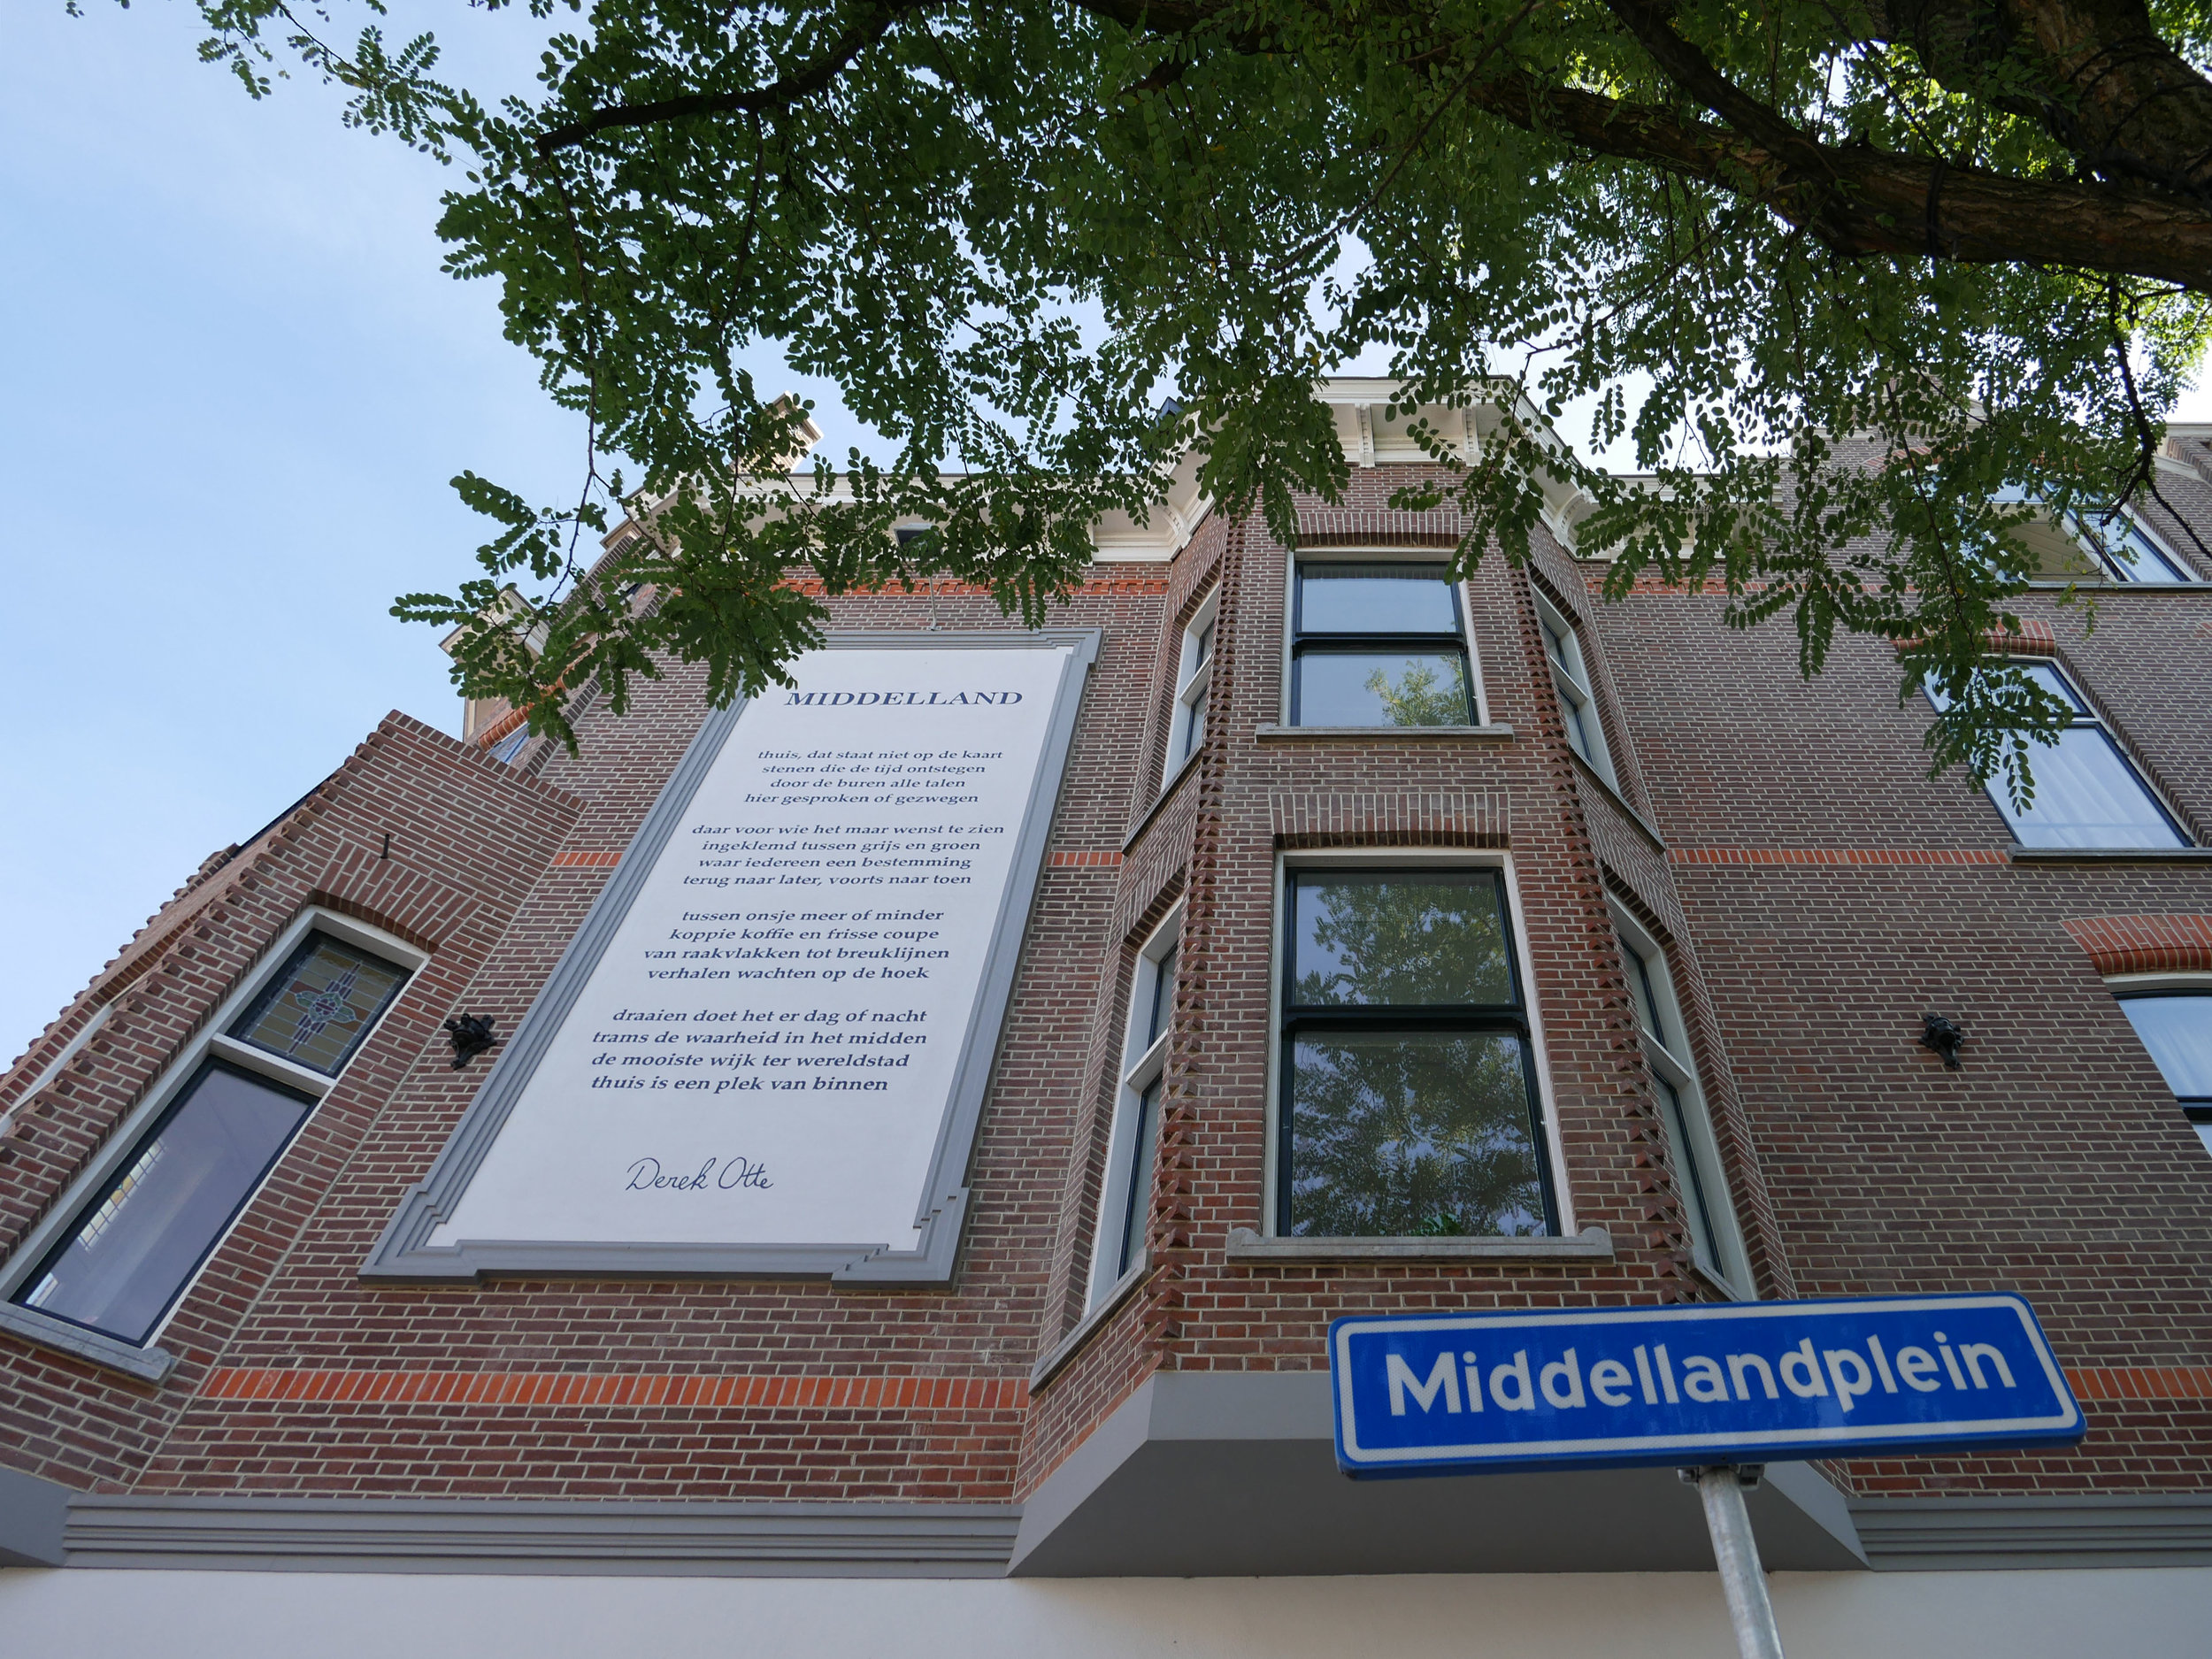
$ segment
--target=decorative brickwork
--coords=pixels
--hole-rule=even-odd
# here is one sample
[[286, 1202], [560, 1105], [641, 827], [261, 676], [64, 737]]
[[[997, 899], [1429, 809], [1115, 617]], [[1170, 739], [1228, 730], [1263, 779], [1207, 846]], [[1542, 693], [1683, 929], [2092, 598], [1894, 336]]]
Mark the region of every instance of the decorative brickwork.
[[2068, 918], [2062, 926], [2088, 953], [2100, 975], [2156, 972], [2212, 972], [2212, 915], [2139, 915]]

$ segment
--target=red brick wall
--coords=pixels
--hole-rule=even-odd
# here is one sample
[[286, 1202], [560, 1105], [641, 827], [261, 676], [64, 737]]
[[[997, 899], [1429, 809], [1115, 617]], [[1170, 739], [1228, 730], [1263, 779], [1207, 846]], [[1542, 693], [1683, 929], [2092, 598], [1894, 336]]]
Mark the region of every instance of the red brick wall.
[[[2212, 870], [2187, 864], [2012, 865], [2001, 822], [1976, 787], [1924, 777], [1922, 707], [1899, 708], [1893, 657], [1852, 644], [1808, 687], [1787, 629], [1724, 630], [1717, 598], [1644, 592], [1609, 607], [1586, 592], [1598, 576], [1545, 541], [1531, 572], [1488, 557], [1467, 590], [1495, 739], [1256, 741], [1279, 717], [1286, 551], [1258, 524], [1212, 519], [1170, 566], [1102, 566], [1051, 620], [1104, 629], [972, 1162], [973, 1202], [956, 1280], [939, 1290], [837, 1289], [810, 1282], [515, 1280], [436, 1288], [363, 1285], [357, 1271], [403, 1194], [427, 1171], [483, 1076], [448, 1067], [438, 1024], [464, 1010], [512, 1033], [704, 715], [696, 673], [643, 684], [624, 719], [582, 698], [579, 756], [541, 742], [508, 769], [395, 716], [294, 818], [150, 923], [111, 1024], [0, 1143], [0, 1239], [19, 1238], [300, 906], [319, 896], [420, 938], [436, 955], [265, 1187], [165, 1337], [182, 1363], [155, 1388], [0, 1335], [0, 1459], [76, 1484], [191, 1492], [999, 1500], [1028, 1492], [1151, 1370], [1317, 1369], [1327, 1320], [1343, 1312], [1714, 1296], [1694, 1270], [1606, 904], [1623, 902], [1666, 945], [1762, 1294], [2014, 1286], [2032, 1296], [2091, 1406], [2093, 1440], [2070, 1455], [1854, 1468], [1866, 1490], [2208, 1484], [2201, 1446], [2211, 1319], [2201, 1269], [2212, 1169], [2102, 984], [2081, 925], [2212, 915]], [[1227, 1260], [1229, 1230], [1263, 1225], [1274, 860], [1280, 845], [1504, 845], [1515, 866], [1575, 1221], [1612, 1232], [1611, 1263], [1253, 1265]], [[1031, 1398], [1028, 1371], [1079, 1319], [1134, 947], [1179, 899], [1187, 907], [1147, 1280]], [[2212, 824], [2200, 689], [2212, 595], [2113, 595], [2092, 634], [2041, 595], [2027, 607], [2189, 815]], [[1625, 807], [1571, 756], [1536, 629], [1532, 580], [1579, 624]], [[1182, 618], [1216, 581], [1222, 604], [1205, 750], [1155, 814]], [[1302, 510], [1315, 541], [1449, 548], [1457, 515], [1394, 513], [1387, 498], [1424, 468], [1362, 470], [1341, 507]], [[840, 626], [1011, 626], [978, 593], [837, 599]], [[75, 1005], [0, 1084], [4, 1107], [81, 1025], [104, 985]], [[1966, 1069], [1951, 1074], [1914, 1041], [1928, 1011], [1967, 1026]]]

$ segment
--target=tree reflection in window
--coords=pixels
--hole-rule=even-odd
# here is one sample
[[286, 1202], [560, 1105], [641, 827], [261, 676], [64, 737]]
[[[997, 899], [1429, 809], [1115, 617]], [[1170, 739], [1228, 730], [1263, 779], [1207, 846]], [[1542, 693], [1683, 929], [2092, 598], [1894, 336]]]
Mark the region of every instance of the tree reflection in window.
[[1301, 1236], [1535, 1235], [1556, 1230], [1533, 1081], [1525, 1006], [1513, 964], [1502, 881], [1494, 870], [1416, 870], [1401, 872], [1301, 871], [1289, 876], [1290, 957], [1283, 1023], [1285, 1093], [1280, 1231]]

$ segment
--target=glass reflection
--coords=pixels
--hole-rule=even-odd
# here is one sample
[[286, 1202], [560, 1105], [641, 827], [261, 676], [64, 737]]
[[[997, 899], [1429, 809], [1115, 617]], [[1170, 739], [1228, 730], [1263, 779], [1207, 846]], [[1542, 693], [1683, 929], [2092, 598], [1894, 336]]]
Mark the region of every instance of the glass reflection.
[[1459, 627], [1451, 585], [1442, 566], [1432, 565], [1301, 565], [1299, 631], [1302, 634], [1364, 634], [1455, 633]]
[[1425, 726], [1469, 725], [1472, 719], [1465, 658], [1450, 651], [1325, 652], [1305, 653], [1297, 658], [1297, 724], [1317, 726]]
[[1516, 1002], [1498, 878], [1488, 871], [1407, 872], [1403, 874], [1301, 872], [1295, 881], [1291, 1002], [1302, 1007], [1509, 1005]]
[[1342, 1032], [1303, 1033], [1292, 1043], [1292, 1131], [1289, 1230], [1293, 1234], [1326, 1236], [1540, 1235], [1547, 1230], [1522, 1040], [1510, 1033], [1405, 1032], [1391, 1033]]
[[138, 1344], [149, 1340], [163, 1316], [311, 1110], [312, 1101], [227, 1066], [211, 1065], [202, 1071], [149, 1141], [65, 1243], [51, 1254], [20, 1301], [26, 1305]]

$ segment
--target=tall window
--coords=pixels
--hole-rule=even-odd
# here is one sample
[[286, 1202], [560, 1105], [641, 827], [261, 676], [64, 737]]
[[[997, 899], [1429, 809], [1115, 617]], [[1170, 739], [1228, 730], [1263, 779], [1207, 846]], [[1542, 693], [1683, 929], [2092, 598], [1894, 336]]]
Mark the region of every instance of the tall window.
[[1617, 911], [1618, 935], [1645, 1056], [1655, 1084], [1671, 1162], [1681, 1183], [1694, 1259], [1706, 1272], [1740, 1290], [1749, 1283], [1717, 1143], [1710, 1128], [1664, 951], [1642, 930]]
[[181, 1087], [78, 1207], [73, 1217], [13, 1294], [19, 1304], [134, 1344], [145, 1344], [280, 1157], [322, 1095], [395, 1000], [410, 971], [321, 931], [308, 933], [210, 1046]]
[[[2001, 783], [1993, 779], [1987, 793], [2023, 847], [2156, 849], [2185, 847], [2188, 841], [2134, 769], [2080, 693], [2054, 663], [2033, 661], [2018, 664], [2045, 690], [2065, 704], [2070, 715], [2055, 746], [2037, 749], [2030, 757], [2034, 785], [2033, 799], [2024, 810], [2015, 806]], [[1940, 710], [1947, 701], [1932, 682], [1925, 688], [1932, 703]]]
[[1117, 1108], [1110, 1138], [1106, 1179], [1102, 1187], [1088, 1300], [1094, 1306], [1141, 1260], [1156, 1153], [1165, 1053], [1171, 1019], [1179, 956], [1177, 920], [1171, 920], [1155, 933], [1139, 954], [1133, 979]]
[[2124, 511], [2108, 518], [2075, 519], [2072, 526], [2076, 539], [2110, 580], [2121, 581], [2153, 583], [2175, 583], [2198, 580], [2196, 574], [2157, 540], [2134, 514]]
[[1313, 869], [1287, 872], [1281, 1048], [1282, 1105], [1278, 1228], [1282, 1234], [1310, 1236], [1540, 1235], [1558, 1229], [1525, 1010], [1502, 875], [1493, 869]]
[[2208, 1149], [2212, 1151], [2212, 986], [2202, 988], [2143, 992], [2121, 995], [2119, 1003]]
[[1474, 723], [1474, 702], [1458, 585], [1449, 580], [1448, 566], [1432, 564], [1332, 563], [1302, 561], [1297, 567], [1293, 620], [1291, 721], [1295, 726], [1365, 727], [1460, 726]]
[[1202, 741], [1206, 732], [1218, 594], [1208, 597], [1184, 632], [1179, 660], [1176, 696], [1164, 774], [1171, 779]]
[[1538, 619], [1544, 636], [1550, 672], [1571, 747], [1609, 784], [1615, 780], [1594, 697], [1576, 633], [1562, 614], [1540, 595], [1536, 602]]

